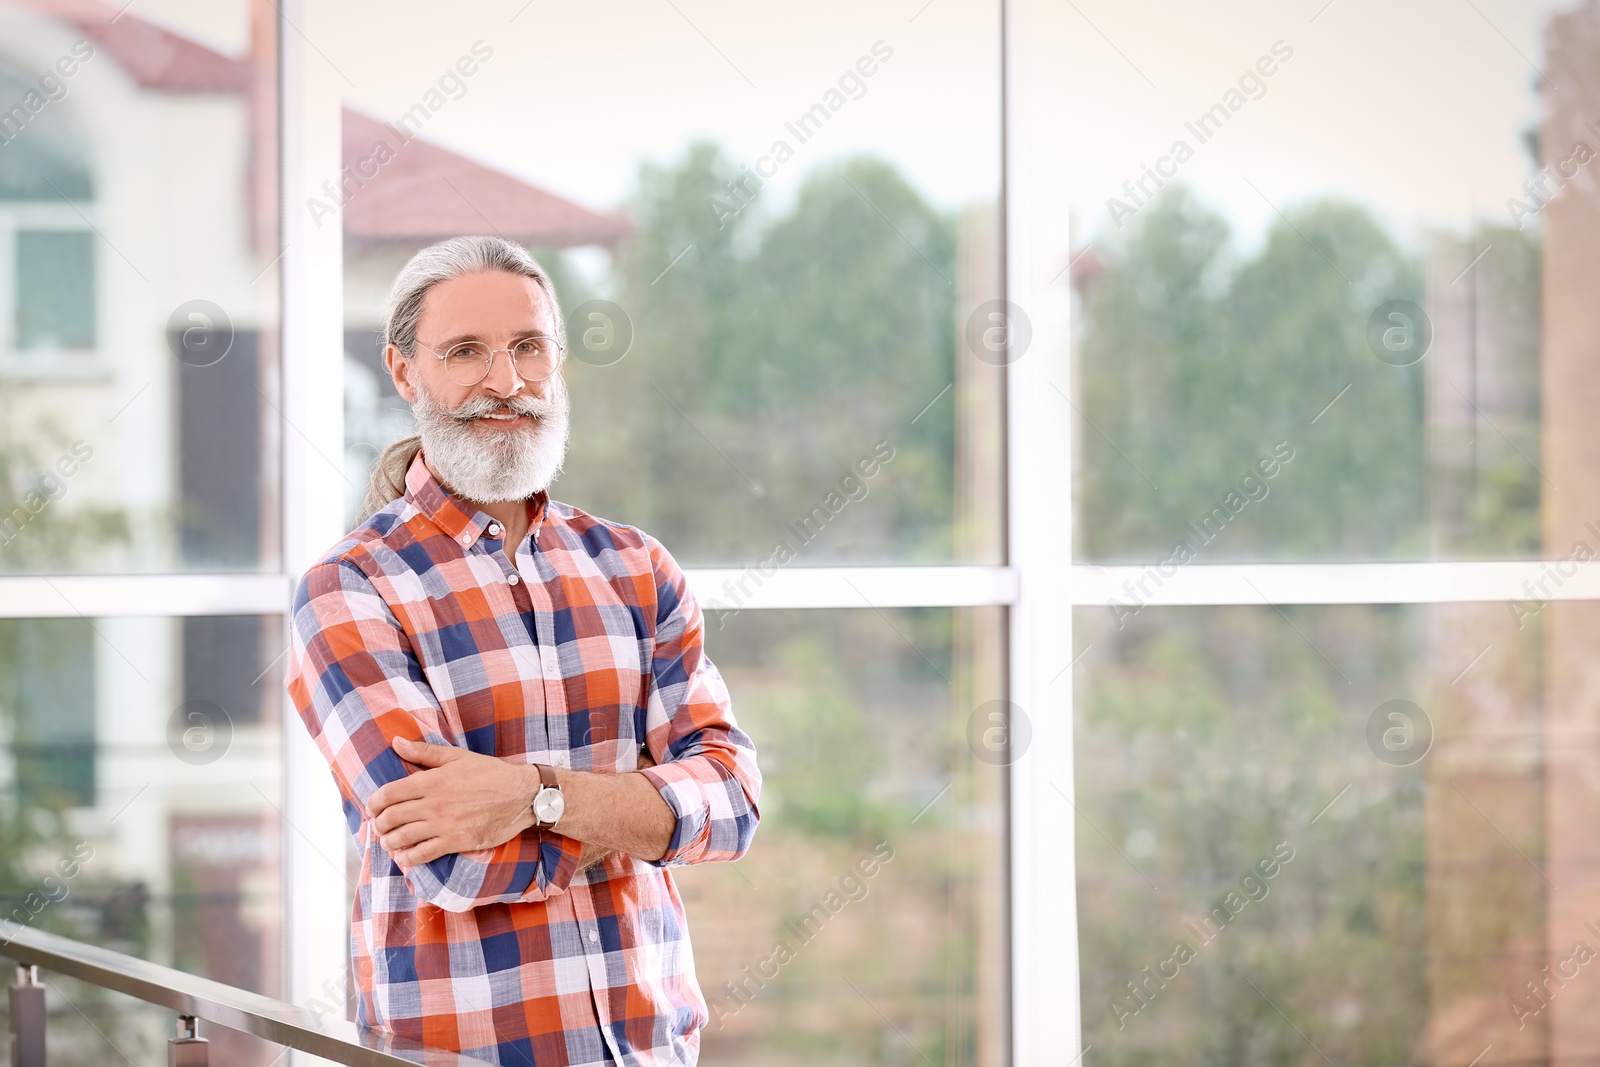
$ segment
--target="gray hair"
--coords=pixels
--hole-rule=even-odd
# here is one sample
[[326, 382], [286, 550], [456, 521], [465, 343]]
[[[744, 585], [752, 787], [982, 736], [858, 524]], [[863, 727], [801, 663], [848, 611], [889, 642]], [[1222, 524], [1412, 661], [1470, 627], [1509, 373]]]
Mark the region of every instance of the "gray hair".
[[[414, 354], [425, 295], [433, 285], [471, 273], [486, 271], [501, 271], [533, 279], [547, 297], [555, 323], [556, 336], [564, 341], [564, 321], [552, 278], [523, 246], [500, 237], [463, 235], [438, 242], [416, 252], [399, 271], [386, 301], [383, 327], [379, 338], [384, 349], [393, 344], [404, 359]], [[421, 447], [420, 437], [413, 435], [391, 444], [379, 455], [357, 517], [360, 523], [405, 493], [405, 476]]]

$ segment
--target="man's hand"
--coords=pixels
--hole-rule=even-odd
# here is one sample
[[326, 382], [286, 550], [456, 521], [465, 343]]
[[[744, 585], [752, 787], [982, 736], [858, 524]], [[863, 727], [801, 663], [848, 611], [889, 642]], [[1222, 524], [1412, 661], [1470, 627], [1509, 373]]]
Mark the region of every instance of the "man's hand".
[[398, 756], [425, 769], [381, 787], [369, 797], [368, 806], [373, 828], [384, 847], [404, 871], [449, 854], [496, 847], [535, 824], [530, 802], [537, 778], [528, 764], [520, 766], [453, 746], [428, 744], [399, 737], [392, 744]]
[[[445, 855], [495, 847], [536, 824], [530, 802], [540, 783], [531, 765], [518, 765], [456, 747], [428, 744], [397, 736], [392, 745], [398, 756], [425, 769], [375, 790], [368, 803], [372, 826], [386, 850], [404, 872]], [[601, 862], [615, 850], [585, 841], [579, 856], [580, 871]], [[656, 765], [648, 750], [641, 748], [637, 761], [638, 770]]]

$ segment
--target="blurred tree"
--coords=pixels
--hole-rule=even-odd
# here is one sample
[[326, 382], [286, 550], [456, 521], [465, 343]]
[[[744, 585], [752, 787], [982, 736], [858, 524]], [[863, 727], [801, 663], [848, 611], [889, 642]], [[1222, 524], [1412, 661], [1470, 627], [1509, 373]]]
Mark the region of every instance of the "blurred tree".
[[[1079, 626], [1096, 651], [1080, 677], [1075, 735], [1076, 797], [1084, 821], [1077, 840], [1084, 1039], [1107, 1064], [1277, 1065], [1318, 1059], [1278, 1011], [1279, 1007], [1337, 1064], [1393, 1064], [1415, 1056], [1429, 1013], [1424, 768], [1379, 765], [1365, 745], [1368, 711], [1395, 692], [1414, 692], [1426, 616], [1411, 606], [1285, 607], [1292, 628], [1271, 607], [1155, 608], [1123, 631], [1097, 608], [1079, 609]], [[1194, 954], [1136, 995], [1128, 988], [1172, 955], [1179, 940]], [[1347, 679], [1317, 653], [1312, 644], [1363, 666]], [[1225, 923], [1200, 924], [1219, 906], [1237, 915]], [[1287, 856], [1268, 879], [1257, 864]], [[1513, 918], [1530, 920], [1524, 895]]]
[[74, 463], [84, 458], [73, 451], [83, 447], [52, 424], [13, 430], [0, 438], [0, 573], [69, 572], [93, 568], [94, 554], [110, 545], [127, 543], [130, 539], [130, 519], [123, 509], [80, 499], [64, 504], [69, 497], [77, 497], [71, 479], [61, 475], [56, 465], [65, 462]]
[[[1235, 263], [1227, 223], [1181, 187], [1169, 186], [1136, 222], [1129, 237], [1087, 289], [1079, 357], [1081, 408], [1094, 424], [1083, 431], [1077, 493], [1083, 558], [1098, 561], [1146, 561], [1163, 557], [1182, 539], [1211, 563], [1228, 560], [1393, 558], [1420, 555], [1425, 549], [1421, 366], [1393, 367], [1375, 358], [1364, 336], [1371, 312], [1387, 300], [1423, 301], [1420, 271], [1360, 206], [1324, 200], [1274, 223], [1255, 257]], [[1294, 456], [1266, 485], [1268, 498], [1244, 506], [1209, 546], [1187, 526], [1211, 512], [1281, 440]]]
[[[718, 148], [701, 142], [674, 167], [644, 166], [633, 211], [638, 230], [618, 255], [615, 296], [636, 332], [628, 357], [610, 366], [570, 366], [576, 432], [561, 494], [591, 511], [642, 526], [670, 545], [683, 545], [687, 562], [755, 562], [768, 557], [781, 539], [814, 563], [841, 556], [896, 562], [948, 559], [953, 502], [953, 422], [949, 407], [910, 423], [954, 378], [954, 222], [931, 208], [887, 163], [859, 158], [809, 175], [789, 212], [774, 220], [762, 217], [760, 195], [735, 215], [711, 210], [737, 172]], [[855, 496], [808, 545], [787, 530], [831, 492]], [[858, 467], [882, 440], [894, 454], [879, 475], [862, 480]]]
[[[141, 902], [129, 915], [129, 886], [118, 885], [86, 863], [73, 879], [61, 879], [60, 863], [72, 860], [85, 843], [66, 828], [66, 810], [95, 803], [93, 626], [85, 619], [0, 619], [0, 915], [31, 926], [139, 951], [148, 945]], [[52, 465], [73, 453], [73, 442], [49, 424], [31, 433], [0, 438], [0, 572], [83, 571], [103, 547], [129, 541], [129, 521], [123, 510], [73, 498], [73, 482]]]

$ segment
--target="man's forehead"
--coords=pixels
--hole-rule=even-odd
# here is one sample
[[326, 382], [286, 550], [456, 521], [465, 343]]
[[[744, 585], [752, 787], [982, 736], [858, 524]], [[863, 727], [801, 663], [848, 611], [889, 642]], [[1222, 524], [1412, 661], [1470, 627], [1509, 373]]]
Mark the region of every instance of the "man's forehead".
[[419, 325], [464, 334], [528, 328], [548, 330], [554, 326], [554, 319], [549, 298], [540, 284], [533, 278], [496, 271], [468, 274], [436, 283], [424, 293]]

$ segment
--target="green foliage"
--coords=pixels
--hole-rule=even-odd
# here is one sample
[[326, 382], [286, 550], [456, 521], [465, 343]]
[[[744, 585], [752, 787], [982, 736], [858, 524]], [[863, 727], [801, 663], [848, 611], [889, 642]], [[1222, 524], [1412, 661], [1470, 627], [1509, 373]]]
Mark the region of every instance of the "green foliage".
[[[59, 814], [71, 797], [59, 772], [66, 769], [51, 751], [34, 751], [50, 740], [43, 736], [60, 717], [44, 712], [21, 720], [17, 711], [27, 698], [23, 689], [43, 672], [84, 678], [81, 664], [73, 666], [73, 656], [83, 648], [76, 631], [87, 628], [80, 620], [0, 620], [0, 733], [14, 762], [13, 780], [5, 783], [0, 800], [0, 888], [24, 892], [35, 876], [38, 856], [70, 851], [70, 844], [59, 830]], [[115, 509], [66, 502], [73, 492], [70, 481], [45, 479], [58, 455], [67, 455], [71, 443], [57, 430], [46, 426], [35, 442], [19, 434], [0, 437], [0, 572], [70, 569], [70, 561], [83, 558], [99, 540], [126, 535], [126, 523]]]
[[[106, 871], [86, 862], [72, 879], [61, 879], [59, 867], [83, 842], [66, 828], [66, 811], [92, 802], [96, 761], [93, 739], [94, 701], [91, 624], [82, 618], [0, 620], [0, 741], [8, 775], [0, 784], [0, 914], [31, 927], [141, 952], [148, 948], [149, 933], [141, 889], [118, 885]], [[0, 437], [0, 524], [10, 520], [10, 528], [0, 527], [0, 572], [58, 572], [85, 569], [107, 545], [127, 542], [131, 531], [125, 511], [81, 498], [82, 488], [74, 478], [51, 477], [61, 457], [72, 455], [73, 441], [48, 423], [33, 433]]]
[[1086, 294], [1080, 358], [1082, 408], [1094, 425], [1084, 431], [1077, 490], [1083, 555], [1095, 561], [1151, 560], [1166, 555], [1186, 534], [1185, 526], [1210, 511], [1281, 440], [1294, 449], [1294, 459], [1269, 483], [1270, 497], [1245, 509], [1203, 553], [1203, 560], [1388, 558], [1420, 554], [1424, 547], [1422, 366], [1396, 368], [1377, 360], [1366, 344], [1365, 327], [1374, 308], [1388, 300], [1422, 301], [1421, 272], [1361, 207], [1327, 200], [1293, 212], [1270, 228], [1253, 258], [1233, 263], [1228, 224], [1181, 187], [1170, 187], [1145, 211]]
[[[1341, 1065], [1405, 1062], [1428, 1014], [1423, 767], [1391, 768], [1377, 763], [1364, 744], [1365, 716], [1382, 698], [1413, 690], [1424, 618], [1413, 610], [1386, 607], [1294, 608], [1239, 607], [1153, 610], [1122, 632], [1099, 609], [1082, 609], [1080, 627], [1101, 650], [1081, 692], [1075, 736], [1084, 1036], [1105, 1063], [1221, 1065], [1302, 1062], [1308, 1049], [1263, 992]], [[1179, 940], [1195, 954], [1142, 1008], [1124, 984], [1171, 956]], [[1250, 874], [1258, 896], [1205, 940], [1195, 925], [1232, 892], [1248, 895]], [[1282, 843], [1294, 853], [1269, 880], [1260, 878], [1256, 865]], [[1314, 648], [1340, 649], [1339, 659], [1363, 668], [1347, 681]], [[1112, 1003], [1137, 1012], [1120, 1018]]]
[[735, 705], [742, 726], [752, 733], [762, 756], [762, 839], [784, 832], [811, 835], [860, 848], [885, 839], [902, 840], [905, 828], [929, 799], [914, 789], [967, 765], [964, 737], [957, 737], [946, 715], [947, 679], [952, 673], [953, 613], [943, 609], [914, 609], [881, 616], [874, 612], [831, 612], [813, 622], [809, 613], [749, 611], [725, 619], [722, 612], [709, 613], [708, 645], [719, 662], [738, 664]]
[[869, 840], [880, 830], [872, 824], [889, 821], [873, 817], [861, 784], [870, 781], [882, 758], [877, 739], [839, 669], [839, 664], [819, 635], [802, 633], [784, 644], [779, 653], [779, 676], [789, 680], [751, 693], [750, 719], [762, 723], [763, 798], [774, 822], [815, 834]]
[[675, 167], [644, 166], [632, 212], [638, 230], [617, 256], [615, 301], [632, 321], [636, 337], [627, 358], [611, 366], [570, 365], [576, 433], [561, 494], [590, 510], [636, 523], [672, 545], [689, 546], [684, 562], [754, 562], [768, 557], [786, 528], [823, 500], [882, 440], [895, 450], [895, 458], [804, 552], [810, 564], [846, 557], [856, 561], [933, 561], [949, 558], [953, 503], [954, 419], [948, 406], [910, 422], [954, 378], [954, 221], [934, 211], [890, 165], [859, 158], [808, 176], [789, 211], [774, 220], [762, 217], [759, 198], [731, 217], [708, 207], [737, 171], [715, 146], [697, 143]]
[[77, 498], [82, 492], [71, 479], [60, 478], [54, 465], [71, 456], [72, 439], [51, 424], [33, 430], [0, 435], [0, 573], [58, 573], [87, 569], [97, 550], [131, 539], [129, 518], [123, 509]]

